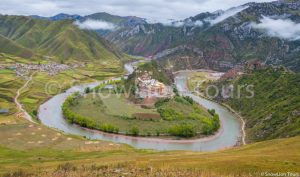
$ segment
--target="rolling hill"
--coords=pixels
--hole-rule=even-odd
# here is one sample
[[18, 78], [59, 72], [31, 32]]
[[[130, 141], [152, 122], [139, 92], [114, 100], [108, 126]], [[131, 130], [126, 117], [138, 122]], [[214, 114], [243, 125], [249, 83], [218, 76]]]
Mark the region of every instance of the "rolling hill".
[[1, 45], [0, 52], [2, 53], [6, 53], [18, 56], [25, 58], [29, 58], [33, 56], [33, 52], [31, 50], [27, 49], [11, 40], [1, 35], [0, 36], [0, 47]]
[[[12, 50], [18, 46], [18, 52], [21, 47], [24, 51], [31, 51], [36, 54], [54, 57], [60, 60], [66, 60], [71, 59], [84, 61], [95, 60], [112, 60], [119, 61], [122, 55], [104, 39], [100, 37], [94, 32], [80, 29], [74, 25], [72, 20], [51, 21], [21, 16], [0, 16], [0, 34], [3, 39], [0, 40], [9, 40], [12, 47], [9, 47], [1, 45], [1, 48], [6, 48]], [[21, 56], [25, 56], [23, 52], [20, 52]], [[25, 58], [32, 56], [27, 54]], [[29, 53], [31, 52], [24, 52]]]

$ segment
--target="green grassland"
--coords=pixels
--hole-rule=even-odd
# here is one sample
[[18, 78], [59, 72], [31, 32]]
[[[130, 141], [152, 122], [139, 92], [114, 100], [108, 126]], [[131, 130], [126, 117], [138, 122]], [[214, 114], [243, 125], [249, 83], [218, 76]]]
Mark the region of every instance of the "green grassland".
[[136, 113], [155, 114], [157, 114], [158, 113], [154, 110], [156, 109], [144, 109], [139, 106], [129, 102], [125, 97], [124, 95], [118, 95], [114, 94], [102, 99], [105, 107], [106, 107], [106, 113], [110, 115], [116, 116], [120, 116], [131, 117]]
[[204, 90], [203, 88], [207, 82], [215, 81], [217, 79], [214, 77], [210, 76], [210, 72], [191, 72], [188, 76], [188, 81], [187, 83], [189, 90], [193, 91], [197, 91], [198, 89], [203, 90]]
[[[71, 96], [64, 105], [64, 114], [67, 119], [82, 126], [98, 129], [103, 131], [126, 134], [145, 136], [172, 135], [188, 137], [196, 136], [198, 131], [202, 134], [213, 134], [218, 128], [214, 129], [210, 127], [213, 124], [214, 120], [210, 114], [206, 110], [195, 103], [190, 103], [183, 98], [178, 96], [173, 99], [163, 100], [158, 102], [155, 108], [144, 108], [138, 105], [132, 103], [122, 94], [119, 95], [115, 94], [101, 97], [96, 94], [89, 94], [85, 96]], [[188, 128], [195, 132], [190, 135], [185, 135], [173, 132], [181, 129], [186, 129]], [[106, 126], [107, 126], [112, 127], [108, 131]]]
[[[0, 174], [5, 175], [24, 176], [28, 175], [37, 176], [52, 176], [56, 175], [67, 176], [93, 176], [106, 174], [108, 176], [202, 176], [206, 177], [217, 176], [261, 176], [261, 172], [292, 172], [296, 173], [300, 171], [299, 165], [300, 157], [299, 151], [300, 145], [300, 141], [299, 137], [284, 139], [280, 139], [257, 143], [237, 148], [210, 153], [192, 152], [160, 152], [141, 150], [135, 150], [122, 145], [97, 141], [89, 141], [76, 137], [67, 138], [62, 134], [56, 142], [50, 139], [58, 135], [53, 131], [43, 127], [40, 131], [37, 127], [29, 127], [28, 123], [23, 124], [7, 126], [0, 125], [0, 131], [7, 134], [1, 134], [0, 144], [7, 146], [0, 147]], [[40, 144], [28, 145], [28, 141], [38, 142], [38, 140], [45, 142]], [[36, 135], [28, 135], [28, 132], [36, 132]], [[7, 142], [6, 138], [12, 138], [11, 142]], [[42, 137], [43, 133], [48, 136]], [[21, 143], [23, 146], [16, 146]], [[27, 139], [23, 140], [24, 136]]]
[[11, 72], [5, 72], [7, 71], [0, 73], [0, 109], [9, 109], [9, 113], [7, 114], [0, 114], [0, 122], [5, 121], [8, 119], [6, 118], [12, 115], [17, 111], [16, 107], [14, 103], [14, 98], [17, 91], [19, 87], [20, 87], [26, 82], [16, 77], [15, 78], [15, 74]]
[[54, 60], [62, 62], [69, 60], [92, 61], [96, 60], [107, 61], [118, 61], [122, 58], [122, 54], [120, 53], [104, 39], [100, 37], [94, 32], [80, 29], [73, 24], [73, 21], [69, 20], [58, 21], [54, 22], [46, 20], [36, 19], [30, 17], [20, 16], [12, 16], [0, 15], [0, 52], [11, 54], [24, 58], [35, 58], [45, 56], [50, 56]]

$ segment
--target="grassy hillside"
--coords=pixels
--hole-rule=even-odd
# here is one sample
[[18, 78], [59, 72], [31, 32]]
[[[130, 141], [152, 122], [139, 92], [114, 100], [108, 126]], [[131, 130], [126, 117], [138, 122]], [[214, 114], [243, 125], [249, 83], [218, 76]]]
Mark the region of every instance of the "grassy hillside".
[[219, 100], [229, 105], [234, 109], [240, 112], [245, 119], [246, 120], [247, 136], [248, 141], [260, 141], [270, 139], [295, 136], [300, 134], [300, 95], [299, 97], [300, 89], [300, 75], [284, 70], [283, 68], [279, 69], [268, 68], [266, 69], [253, 71], [253, 73], [244, 75], [242, 77], [232, 81], [224, 81], [218, 84], [225, 85], [233, 84], [235, 89], [236, 87], [244, 85], [253, 85], [254, 97], [252, 98], [246, 98], [250, 94], [244, 89], [241, 90], [241, 98], [237, 98], [237, 89], [234, 90], [234, 98], [230, 98], [226, 99], [218, 97]]
[[[59, 136], [47, 128], [34, 126], [30, 128], [28, 124], [6, 126], [0, 125], [0, 130], [7, 133], [4, 135], [14, 140], [15, 144], [22, 143], [26, 145], [18, 148], [4, 138], [0, 139], [0, 144], [7, 143], [0, 148], [0, 175], [23, 176], [29, 175], [34, 176], [93, 176], [106, 174], [108, 176], [201, 176], [205, 177], [218, 176], [261, 176], [261, 173], [266, 172], [299, 173], [299, 158], [300, 138], [298, 137], [268, 141], [249, 145], [243, 147], [211, 153], [183, 152], [160, 152], [140, 150], [135, 150], [122, 145], [97, 141], [90, 141], [75, 137], [67, 137], [61, 133]], [[38, 142], [39, 139], [44, 139], [43, 143], [29, 144], [26, 142]], [[29, 132], [36, 133], [35, 135], [23, 136]], [[55, 141], [51, 140], [54, 136], [59, 138]], [[15, 136], [18, 132], [20, 136]], [[44, 134], [43, 138], [40, 133]]]
[[25, 58], [29, 58], [33, 56], [33, 52], [31, 50], [27, 49], [24, 47], [5, 37], [1, 35], [0, 36], [0, 47], [1, 45], [0, 51], [1, 53], [5, 53], [12, 54], [16, 56], [19, 56]]
[[[106, 41], [93, 32], [82, 30], [76, 27], [71, 20], [55, 21], [55, 22], [46, 20], [34, 19], [30, 17], [16, 16], [0, 16], [0, 34], [8, 39], [12, 40], [17, 45], [30, 49], [36, 53], [48, 56], [53, 56], [59, 60], [65, 60], [72, 59], [84, 61], [95, 60], [100, 60], [104, 61], [113, 60], [118, 61], [121, 55]], [[12, 50], [9, 46], [5, 46], [10, 50]], [[5, 47], [3, 44], [1, 48]]]

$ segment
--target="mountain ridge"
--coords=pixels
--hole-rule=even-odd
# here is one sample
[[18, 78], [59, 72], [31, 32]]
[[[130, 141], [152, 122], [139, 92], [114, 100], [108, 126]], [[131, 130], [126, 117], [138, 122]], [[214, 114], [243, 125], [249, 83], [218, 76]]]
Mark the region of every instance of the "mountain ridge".
[[104, 61], [109, 60], [119, 61], [122, 54], [115, 49], [108, 41], [102, 38], [92, 31], [82, 30], [77, 27], [73, 24], [73, 20], [67, 20], [51, 21], [22, 16], [0, 16], [0, 34], [11, 41], [25, 49], [41, 55], [53, 56], [60, 60], [65, 60], [72, 59], [85, 61], [99, 59]]
[[[171, 63], [175, 70], [182, 69], [189, 69], [208, 68], [218, 70], [228, 70], [237, 65], [242, 64], [249, 60], [257, 59], [269, 65], [283, 65], [295, 71], [300, 71], [300, 50], [296, 47], [300, 44], [299, 41], [293, 41], [277, 37], [267, 35], [266, 31], [257, 29], [252, 26], [253, 23], [260, 23], [263, 16], [273, 17], [275, 16], [282, 17], [286, 17], [296, 23], [300, 23], [300, 16], [298, 12], [300, 5], [298, 1], [273, 1], [275, 2], [255, 3], [250, 3], [223, 11], [201, 13], [195, 16], [179, 21], [174, 21], [170, 24], [165, 24], [159, 23], [151, 24], [144, 21], [141, 22], [137, 21], [131, 25], [123, 26], [121, 25], [117, 28], [107, 33], [98, 33], [114, 44], [123, 51], [132, 55], [140, 55], [148, 57], [158, 56], [158, 54], [167, 53], [174, 48], [178, 48], [179, 50], [159, 58], [162, 63]], [[187, 50], [181, 50], [183, 45], [200, 50], [203, 55], [196, 55], [193, 51]], [[189, 62], [193, 63], [192, 68], [186, 68], [189, 64], [184, 61], [181, 66], [177, 61], [183, 58], [188, 58]], [[105, 20], [104, 17], [94, 18], [96, 20]], [[127, 17], [116, 16], [123, 20]], [[112, 22], [106, 18], [107, 22]]]

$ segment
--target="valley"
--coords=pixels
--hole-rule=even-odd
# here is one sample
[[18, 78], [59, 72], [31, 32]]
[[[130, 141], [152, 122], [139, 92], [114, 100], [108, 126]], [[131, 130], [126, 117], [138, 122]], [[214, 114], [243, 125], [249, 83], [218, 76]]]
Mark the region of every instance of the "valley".
[[[52, 1], [56, 5], [42, 8], [45, 12], [62, 5], [69, 14], [57, 9], [61, 13], [52, 17], [53, 13], [44, 16], [38, 11], [33, 11], [24, 15], [14, 15], [24, 13], [11, 11], [6, 16], [0, 4], [0, 176], [11, 177], [50, 176], [192, 176], [300, 176], [300, 104], [299, 45], [300, 3], [295, 0], [284, 0], [269, 2], [250, 2], [227, 9], [206, 12], [188, 5], [195, 3], [205, 9], [212, 2], [185, 2], [186, 6], [178, 2], [168, 2], [175, 11], [178, 4], [182, 5], [177, 14], [165, 13], [157, 21], [139, 16], [140, 8], [131, 8], [132, 12], [117, 9], [115, 14], [98, 11], [101, 3], [88, 8], [79, 0], [78, 4], [67, 2], [60, 3]], [[104, 7], [113, 9], [124, 7], [127, 2], [117, 2], [105, 6], [106, 2], [102, 2]], [[198, 15], [187, 16], [184, 8], [197, 11]], [[159, 2], [146, 3], [138, 2], [149, 7]], [[35, 9], [35, 4], [28, 2], [31, 6], [23, 7]], [[153, 11], [150, 16], [155, 17], [159, 11]], [[174, 19], [162, 20], [172, 14]], [[82, 11], [74, 10], [80, 5]]]

